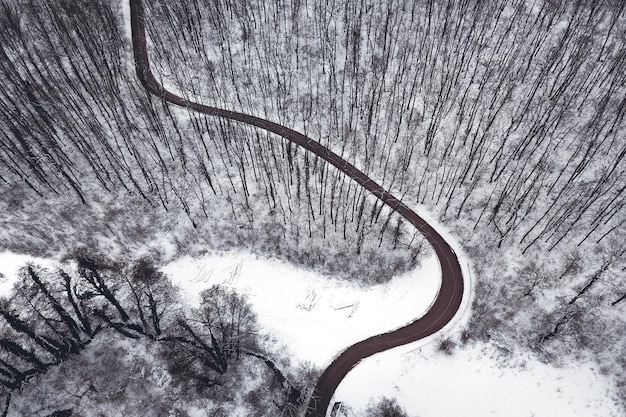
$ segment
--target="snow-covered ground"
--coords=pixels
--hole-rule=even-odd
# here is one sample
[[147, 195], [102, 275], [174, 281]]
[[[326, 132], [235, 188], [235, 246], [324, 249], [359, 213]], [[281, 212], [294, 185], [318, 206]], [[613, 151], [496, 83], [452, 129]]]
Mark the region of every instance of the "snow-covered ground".
[[[381, 396], [395, 397], [411, 416], [434, 417], [453, 415], [468, 416], [546, 417], [561, 416], [620, 416], [610, 379], [604, 376], [590, 363], [574, 364], [559, 368], [541, 363], [527, 354], [515, 353], [506, 362], [493, 345], [457, 347], [451, 357], [436, 351], [437, 343], [419, 342], [373, 356], [356, 366], [339, 387], [334, 399], [352, 408], [350, 416], [359, 415], [371, 399]], [[213, 284], [224, 284], [248, 294], [264, 330], [275, 335], [296, 360], [309, 360], [321, 367], [326, 366], [335, 355], [350, 344], [379, 332], [390, 330], [422, 315], [433, 299], [439, 287], [439, 268], [435, 258], [425, 259], [421, 268], [396, 278], [386, 285], [364, 288], [339, 280], [320, 276], [274, 260], [264, 260], [245, 253], [232, 253], [195, 259], [181, 258], [162, 269], [180, 286], [190, 303], [197, 303], [199, 291]], [[0, 294], [6, 294], [18, 267], [31, 258], [0, 252], [0, 271], [6, 278], [0, 285]], [[34, 260], [51, 268], [55, 261]]]
[[577, 363], [560, 368], [542, 363], [528, 354], [516, 353], [507, 359], [492, 345], [478, 345], [456, 348], [450, 357], [437, 351], [437, 345], [431, 344], [415, 349], [410, 347], [400, 348], [378, 354], [362, 362], [343, 380], [335, 394], [335, 400], [346, 404], [353, 409], [346, 414], [350, 417], [364, 415], [359, 411], [365, 409], [372, 397], [397, 397], [398, 402], [411, 417], [436, 417], [447, 416], [478, 417], [495, 416], [518, 417], [553, 417], [557, 416], [580, 417], [622, 417], [621, 411], [617, 403], [617, 395], [609, 379], [601, 374], [593, 363]]
[[304, 272], [288, 264], [274, 260], [263, 260], [247, 254], [226, 254], [219, 256], [208, 256], [202, 259], [182, 258], [162, 269], [183, 289], [189, 303], [198, 304], [200, 290], [215, 284], [226, 285], [249, 295], [263, 331], [273, 335], [286, 345], [294, 359], [310, 361], [321, 367], [327, 364], [346, 347], [370, 336], [397, 328], [423, 315], [435, 298], [440, 285], [440, 274], [437, 259], [433, 257], [424, 260], [421, 268], [396, 278], [384, 285], [378, 285], [366, 288], [341, 280], [331, 279], [309, 272]]
[[37, 258], [28, 255], [16, 254], [5, 251], [0, 253], [0, 296], [5, 297], [9, 295], [15, 282], [17, 281], [18, 275], [18, 271], [28, 263], [30, 262], [48, 268], [53, 268], [58, 265], [57, 261], [51, 259]]

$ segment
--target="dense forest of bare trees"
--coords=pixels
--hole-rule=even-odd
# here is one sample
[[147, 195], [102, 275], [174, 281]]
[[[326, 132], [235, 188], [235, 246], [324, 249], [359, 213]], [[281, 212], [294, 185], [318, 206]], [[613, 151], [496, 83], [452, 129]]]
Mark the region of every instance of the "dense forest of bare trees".
[[148, 20], [154, 66], [165, 82], [189, 97], [277, 120], [319, 139], [380, 178], [384, 185], [419, 202], [442, 206], [443, 214], [456, 218], [469, 213], [476, 227], [495, 229], [501, 242], [510, 241], [525, 250], [544, 241], [549, 251], [564, 241], [599, 242], [619, 228], [626, 218], [622, 205], [624, 186], [621, 176], [625, 148], [621, 136], [626, 112], [625, 57], [621, 47], [624, 28], [624, 5], [617, 3], [551, 2], [501, 1], [494, 5], [473, 1], [425, 2], [333, 2], [303, 1], [245, 6], [236, 2], [146, 2], [152, 14]]
[[[594, 353], [604, 367], [624, 363], [625, 306], [626, 148], [626, 4], [620, 1], [506, 0], [335, 1], [301, 0], [247, 3], [228, 0], [144, 1], [152, 69], [163, 85], [192, 100], [260, 116], [301, 131], [337, 152], [410, 204], [424, 204], [460, 237], [478, 275], [470, 334], [478, 338], [527, 345], [551, 359], [564, 350]], [[190, 240], [212, 249], [246, 248], [365, 281], [384, 279], [415, 264], [424, 250], [419, 235], [334, 168], [267, 132], [170, 106], [146, 93], [135, 80], [121, 2], [0, 0], [0, 176], [2, 221], [7, 247], [49, 254], [81, 243], [95, 248], [106, 244], [98, 235], [133, 248], [166, 230], [180, 253], [196, 250]], [[48, 224], [34, 222], [32, 216], [47, 212]]]
[[[1, 177], [6, 188], [27, 187], [31, 194], [46, 198], [71, 193], [82, 203], [91, 202], [94, 194], [121, 193], [140, 198], [152, 213], [168, 211], [182, 212], [191, 226], [212, 233], [202, 233], [204, 243], [213, 248], [245, 247], [291, 259], [326, 271], [361, 277], [364, 281], [384, 278], [418, 263], [422, 239], [393, 213], [383, 207], [335, 169], [277, 138], [255, 129], [173, 108], [149, 96], [135, 80], [128, 59], [129, 46], [120, 19], [120, 11], [103, 2], [77, 7], [64, 1], [43, 5], [27, 2], [22, 5], [4, 2], [2, 80], [10, 87], [3, 91], [2, 112], [3, 145]], [[348, 271], [339, 261], [351, 256], [371, 263], [355, 262]], [[24, 30], [32, 25], [37, 30]]]

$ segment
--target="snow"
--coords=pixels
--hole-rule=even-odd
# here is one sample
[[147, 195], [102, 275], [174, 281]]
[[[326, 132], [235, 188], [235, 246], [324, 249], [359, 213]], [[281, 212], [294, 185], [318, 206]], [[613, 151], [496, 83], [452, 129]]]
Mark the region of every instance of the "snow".
[[617, 397], [609, 379], [601, 375], [592, 363], [573, 364], [560, 368], [542, 363], [527, 354], [517, 353], [505, 361], [493, 344], [456, 348], [451, 357], [436, 351], [434, 344], [418, 349], [400, 348], [378, 354], [362, 362], [340, 384], [334, 398], [352, 408], [347, 416], [364, 415], [358, 411], [365, 409], [372, 397], [397, 397], [398, 402], [407, 412], [409, 416], [431, 417], [448, 416], [481, 416], [536, 417], [572, 416], [585, 417], [619, 417], [621, 412], [616, 402]]
[[0, 297], [5, 297], [10, 295], [14, 284], [18, 279], [18, 271], [28, 263], [33, 263], [44, 267], [53, 269], [58, 263], [57, 261], [49, 259], [32, 257], [32, 256], [21, 254], [16, 254], [6, 251], [0, 252]]
[[122, 16], [122, 22], [124, 22], [124, 29], [127, 40], [132, 46], [132, 31], [131, 22], [130, 1], [125, 1], [121, 3], [120, 9]]
[[[333, 400], [346, 404], [348, 417], [360, 415], [370, 401], [381, 396], [395, 397], [411, 416], [430, 417], [446, 415], [477, 416], [537, 417], [561, 415], [587, 417], [614, 417], [621, 416], [612, 380], [600, 373], [593, 363], [572, 363], [559, 368], [541, 362], [526, 353], [514, 352], [507, 357], [493, 344], [455, 347], [451, 356], [438, 352], [436, 340], [441, 337], [440, 333], [431, 338], [375, 355], [359, 363], [340, 385]], [[351, 344], [371, 335], [398, 327], [422, 315], [431, 303], [439, 288], [439, 266], [435, 258], [426, 258], [420, 268], [395, 278], [388, 284], [365, 288], [337, 279], [302, 270], [284, 262], [262, 259], [250, 254], [237, 252], [195, 258], [183, 257], [162, 268], [181, 289], [185, 298], [193, 305], [198, 305], [200, 290], [214, 284], [226, 285], [248, 294], [263, 331], [272, 333], [297, 361], [311, 361], [323, 369], [336, 354]], [[0, 295], [6, 295], [19, 267], [30, 261], [54, 268], [56, 261], [0, 252], [0, 272], [6, 277], [0, 284]], [[468, 315], [467, 300], [471, 297], [465, 297], [460, 316], [442, 332], [455, 339], [454, 330]], [[470, 273], [466, 259], [460, 255], [465, 273]]]
[[163, 271], [171, 277], [174, 283], [182, 288], [187, 299], [193, 306], [198, 304], [200, 290], [216, 284], [226, 285], [248, 295], [264, 332], [272, 334], [288, 346], [291, 356], [300, 361], [308, 360], [321, 367], [327, 364], [346, 347], [370, 336], [397, 328], [423, 315], [435, 298], [440, 286], [440, 274], [438, 260], [433, 257], [424, 260], [420, 268], [397, 277], [386, 284], [363, 288], [355, 284], [301, 270], [289, 264], [275, 260], [264, 260], [245, 253], [232, 253], [221, 255], [210, 255], [200, 259], [182, 258], [164, 267]]

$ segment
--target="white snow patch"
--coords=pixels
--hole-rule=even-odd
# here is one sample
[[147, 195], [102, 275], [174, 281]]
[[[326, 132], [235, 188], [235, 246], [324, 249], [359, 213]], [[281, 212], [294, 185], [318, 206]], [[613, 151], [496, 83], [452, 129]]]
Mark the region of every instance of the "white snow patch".
[[123, 1], [121, 4], [122, 21], [124, 22], [124, 28], [125, 34], [130, 44], [132, 45], [132, 31], [131, 18], [130, 1]]
[[18, 273], [20, 269], [30, 263], [36, 264], [51, 269], [58, 265], [58, 261], [52, 259], [32, 257], [32, 256], [5, 251], [0, 253], [0, 297], [6, 297], [10, 296], [13, 286], [19, 277]]
[[365, 360], [352, 370], [337, 389], [334, 399], [352, 408], [350, 415], [361, 415], [371, 399], [382, 396], [395, 397], [410, 416], [430, 417], [449, 416], [476, 416], [541, 417], [567, 416], [592, 417], [619, 417], [621, 412], [616, 402], [617, 394], [609, 379], [601, 375], [592, 363], [577, 363], [561, 368], [542, 363], [528, 354], [514, 353], [513, 359], [505, 362], [499, 355], [496, 347], [490, 344], [456, 349], [451, 357], [435, 351], [437, 346], [431, 344], [420, 349], [400, 348], [378, 354]]

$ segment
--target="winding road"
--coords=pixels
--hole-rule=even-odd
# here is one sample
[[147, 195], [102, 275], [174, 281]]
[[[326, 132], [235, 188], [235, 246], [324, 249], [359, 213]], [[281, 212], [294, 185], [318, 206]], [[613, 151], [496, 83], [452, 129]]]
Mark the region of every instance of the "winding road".
[[250, 115], [204, 105], [187, 100], [165, 89], [156, 79], [150, 69], [147, 51], [142, 0], [130, 0], [132, 38], [136, 73], [141, 83], [150, 93], [176, 105], [202, 113], [241, 122], [269, 131], [310, 151], [339, 169], [416, 227], [434, 248], [441, 267], [442, 282], [438, 295], [428, 311], [424, 316], [399, 329], [371, 337], [348, 348], [335, 359], [321, 374], [309, 403], [306, 413], [306, 417], [325, 417], [333, 395], [340, 382], [359, 361], [374, 354], [427, 337], [442, 329], [455, 315], [460, 307], [463, 295], [463, 278], [461, 268], [456, 255], [447, 242], [427, 223], [412, 210], [353, 165], [316, 141], [296, 131], [273, 122]]

